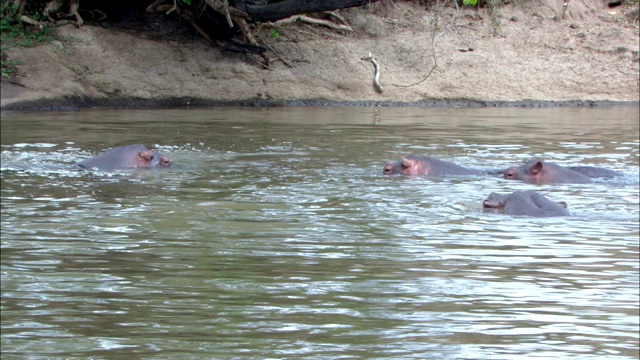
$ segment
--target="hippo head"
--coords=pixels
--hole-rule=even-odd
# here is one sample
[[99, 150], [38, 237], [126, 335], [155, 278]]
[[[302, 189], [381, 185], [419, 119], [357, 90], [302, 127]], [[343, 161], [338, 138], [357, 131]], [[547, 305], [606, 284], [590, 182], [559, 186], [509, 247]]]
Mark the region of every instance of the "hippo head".
[[515, 180], [519, 179], [519, 172], [521, 171], [520, 167], [511, 167], [504, 171], [503, 176], [504, 179]]
[[488, 209], [497, 209], [504, 208], [504, 207], [506, 203], [506, 196], [498, 194], [499, 193], [492, 192], [483, 202], [483, 208]]
[[521, 216], [550, 217], [548, 216], [564, 216], [569, 215], [566, 202], [557, 202], [550, 200], [537, 192], [532, 190], [527, 191], [517, 191], [507, 195], [503, 195], [492, 192], [483, 202], [483, 208], [486, 209], [498, 210], [508, 215]]
[[396, 162], [390, 162], [386, 164], [385, 165], [383, 169], [383, 174], [387, 175], [391, 175], [398, 174], [402, 173], [402, 162], [398, 161]]
[[428, 171], [427, 165], [417, 157], [410, 155], [406, 157], [402, 157], [401, 161], [387, 163], [383, 169], [383, 174], [388, 175], [400, 174], [407, 175], [426, 175]]
[[505, 179], [512, 180], [516, 180], [531, 181], [532, 179], [536, 179], [540, 175], [544, 168], [543, 161], [535, 159], [524, 165], [511, 167], [504, 171], [503, 176]]

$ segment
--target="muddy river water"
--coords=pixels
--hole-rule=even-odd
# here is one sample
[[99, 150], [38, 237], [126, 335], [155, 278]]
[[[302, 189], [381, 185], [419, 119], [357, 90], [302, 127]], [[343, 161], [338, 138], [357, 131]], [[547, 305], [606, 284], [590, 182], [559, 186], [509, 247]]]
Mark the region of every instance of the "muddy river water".
[[[283, 359], [298, 358], [321, 359], [637, 359], [639, 355], [639, 108], [487, 108], [467, 109], [435, 108], [297, 107], [291, 108], [223, 108], [129, 111], [85, 111], [65, 113], [2, 113], [1, 126], [1, 271], [1, 346], [3, 359]], [[562, 164], [603, 166], [626, 174], [622, 177], [585, 184], [532, 185], [485, 175], [443, 178], [383, 176], [382, 166], [407, 154], [429, 155], [470, 167], [497, 170], [537, 156]], [[548, 218], [515, 217], [482, 211], [482, 201], [489, 193], [531, 189], [568, 204], [572, 216]], [[152, 147], [170, 157], [174, 166], [163, 170], [84, 171], [72, 165], [111, 147], [136, 143]]]

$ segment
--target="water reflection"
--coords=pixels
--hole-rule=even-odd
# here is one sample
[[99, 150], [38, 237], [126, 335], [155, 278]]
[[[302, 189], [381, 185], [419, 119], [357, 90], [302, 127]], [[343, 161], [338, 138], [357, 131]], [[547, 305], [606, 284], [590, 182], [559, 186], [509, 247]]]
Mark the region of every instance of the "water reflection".
[[[629, 359], [638, 357], [639, 246], [638, 109], [496, 109], [334, 108], [224, 109], [148, 111], [97, 111], [45, 114], [2, 114], [2, 357], [101, 358], [370, 358], [516, 359], [533, 357], [566, 359], [583, 358]], [[411, 178], [382, 176], [382, 165], [408, 153], [432, 155], [470, 167], [497, 169], [538, 155], [563, 164], [602, 166], [626, 173], [624, 178], [593, 183], [536, 186], [488, 176], [445, 178]], [[73, 168], [74, 163], [110, 147], [141, 142], [170, 156], [175, 166], [165, 171], [86, 172]], [[535, 219], [483, 213], [480, 202], [492, 191], [504, 193], [535, 188], [557, 201], [567, 201], [573, 217]]]

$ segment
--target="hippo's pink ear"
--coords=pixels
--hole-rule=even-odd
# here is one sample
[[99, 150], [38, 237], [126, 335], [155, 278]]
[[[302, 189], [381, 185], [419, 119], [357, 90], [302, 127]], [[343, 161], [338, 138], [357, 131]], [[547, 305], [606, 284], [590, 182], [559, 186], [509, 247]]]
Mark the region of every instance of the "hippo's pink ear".
[[144, 150], [146, 151], [142, 151], [138, 154], [141, 161], [145, 163], [148, 163], [152, 159], [154, 152], [154, 150]]
[[411, 168], [415, 166], [415, 161], [407, 158], [406, 157], [402, 157], [402, 164], [404, 168]]
[[541, 172], [543, 168], [543, 164], [541, 161], [537, 161], [530, 169], [530, 174], [532, 175], [536, 175]]

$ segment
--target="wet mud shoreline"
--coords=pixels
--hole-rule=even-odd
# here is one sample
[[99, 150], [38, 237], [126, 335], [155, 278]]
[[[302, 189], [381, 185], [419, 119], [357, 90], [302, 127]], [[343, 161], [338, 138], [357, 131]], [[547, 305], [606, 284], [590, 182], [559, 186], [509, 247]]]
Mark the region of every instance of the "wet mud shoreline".
[[85, 109], [101, 109], [105, 110], [128, 109], [200, 108], [205, 107], [303, 107], [311, 106], [318, 107], [339, 107], [343, 106], [356, 107], [417, 107], [440, 108], [470, 108], [493, 107], [537, 108], [560, 107], [573, 107], [580, 108], [601, 107], [640, 106], [640, 101], [590, 101], [584, 100], [560, 101], [487, 101], [456, 99], [429, 100], [413, 102], [383, 101], [338, 101], [316, 100], [268, 100], [262, 99], [228, 100], [195, 99], [189, 98], [148, 99], [122, 98], [97, 99], [85, 98], [43, 99], [19, 102], [8, 104], [2, 108], [2, 111], [20, 112], [77, 111]]

